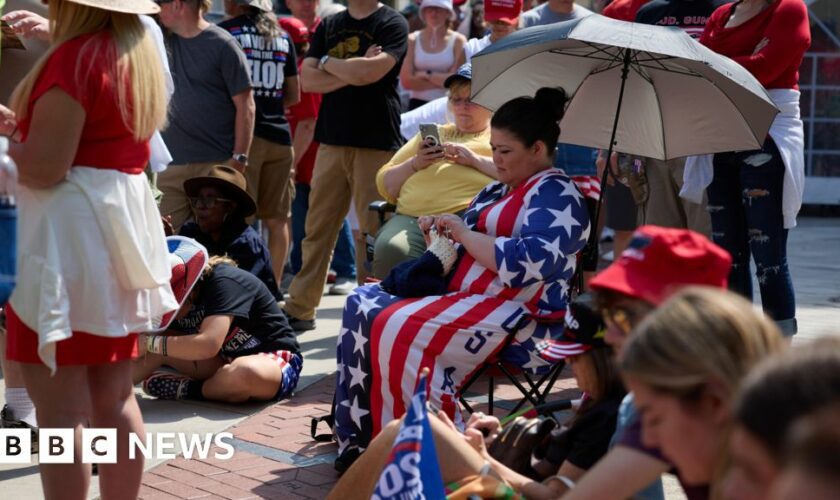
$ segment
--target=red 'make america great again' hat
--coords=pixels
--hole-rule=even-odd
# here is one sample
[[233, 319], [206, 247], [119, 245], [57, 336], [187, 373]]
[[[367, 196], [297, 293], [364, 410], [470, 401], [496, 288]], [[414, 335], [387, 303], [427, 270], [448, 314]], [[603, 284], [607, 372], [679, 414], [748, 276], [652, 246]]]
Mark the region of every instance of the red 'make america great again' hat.
[[595, 277], [590, 283], [591, 289], [613, 291], [659, 305], [680, 288], [691, 285], [702, 285], [726, 288], [732, 260], [728, 253], [702, 235], [693, 231], [646, 225], [636, 230], [628, 247], [615, 262]]

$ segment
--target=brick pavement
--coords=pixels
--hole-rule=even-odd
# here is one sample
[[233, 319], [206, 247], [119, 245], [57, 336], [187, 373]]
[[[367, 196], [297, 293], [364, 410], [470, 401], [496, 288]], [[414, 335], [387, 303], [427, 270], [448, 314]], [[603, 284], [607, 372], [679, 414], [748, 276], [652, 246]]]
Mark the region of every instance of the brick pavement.
[[[338, 479], [332, 465], [337, 449], [335, 443], [316, 443], [309, 436], [310, 417], [328, 414], [334, 387], [334, 376], [328, 376], [297, 394], [290, 400], [271, 405], [229, 429], [234, 437], [235, 454], [231, 460], [218, 460], [214, 458], [188, 460], [180, 457], [157, 466], [145, 473], [139, 498], [147, 500], [195, 499], [223, 499], [234, 500], [258, 498], [279, 499], [323, 499]], [[504, 414], [516, 398], [516, 390], [511, 383], [501, 383], [497, 378], [494, 393], [497, 415]], [[549, 400], [577, 397], [578, 393], [568, 368], [557, 380]], [[487, 390], [489, 382], [486, 377], [476, 382], [466, 399], [478, 410], [488, 412], [486, 398], [478, 392]], [[322, 425], [321, 433], [327, 429]]]

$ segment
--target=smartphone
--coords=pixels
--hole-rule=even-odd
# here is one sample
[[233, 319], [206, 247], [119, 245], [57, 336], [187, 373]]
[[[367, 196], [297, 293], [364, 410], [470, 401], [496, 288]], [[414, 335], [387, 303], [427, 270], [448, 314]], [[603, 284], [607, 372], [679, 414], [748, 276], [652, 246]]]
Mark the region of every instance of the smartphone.
[[425, 144], [431, 146], [440, 146], [441, 143], [438, 126], [435, 124], [420, 124], [419, 128], [421, 136], [421, 141]]

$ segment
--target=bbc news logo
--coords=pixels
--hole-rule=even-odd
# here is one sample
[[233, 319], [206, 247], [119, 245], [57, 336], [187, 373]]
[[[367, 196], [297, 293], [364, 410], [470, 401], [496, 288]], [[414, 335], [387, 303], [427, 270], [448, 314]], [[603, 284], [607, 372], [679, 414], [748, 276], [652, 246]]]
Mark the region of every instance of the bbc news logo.
[[[173, 459], [178, 456], [177, 449], [187, 459], [206, 459], [210, 457], [221, 460], [229, 460], [234, 456], [233, 435], [227, 432], [202, 434], [172, 433], [148, 433], [142, 438], [132, 432], [128, 437], [128, 459], [135, 459], [141, 456], [147, 459]], [[38, 454], [40, 463], [59, 464], [73, 463], [75, 455], [74, 430], [65, 428], [39, 428], [38, 433]], [[118, 439], [116, 429], [102, 428], [82, 429], [81, 443], [83, 463], [111, 464], [117, 462]], [[32, 435], [30, 429], [0, 429], [0, 464], [27, 464], [32, 462]]]

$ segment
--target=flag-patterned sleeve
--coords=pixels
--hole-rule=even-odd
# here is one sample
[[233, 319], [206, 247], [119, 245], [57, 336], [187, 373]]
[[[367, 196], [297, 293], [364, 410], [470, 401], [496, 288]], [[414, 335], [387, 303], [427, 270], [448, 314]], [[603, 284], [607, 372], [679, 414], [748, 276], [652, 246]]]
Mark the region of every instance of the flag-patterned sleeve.
[[589, 215], [583, 199], [573, 182], [560, 172], [546, 175], [527, 193], [523, 207], [524, 215], [518, 237], [500, 237], [496, 239], [495, 255], [499, 278], [506, 286], [520, 288], [541, 281], [555, 281], [561, 279], [570, 266], [574, 268], [574, 255], [584, 247], [589, 231]]

